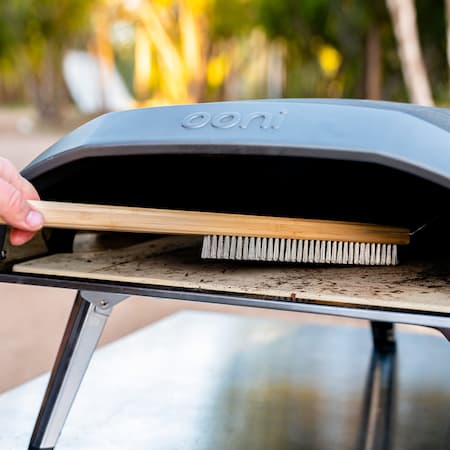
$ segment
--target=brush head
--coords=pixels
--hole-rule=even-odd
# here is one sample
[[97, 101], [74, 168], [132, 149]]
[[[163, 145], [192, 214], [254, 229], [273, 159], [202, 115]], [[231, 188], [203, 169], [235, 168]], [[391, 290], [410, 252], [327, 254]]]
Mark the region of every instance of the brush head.
[[285, 262], [328, 264], [371, 265], [389, 266], [398, 264], [397, 249], [397, 244], [387, 244], [322, 240], [285, 239], [252, 237], [209, 235], [204, 237], [201, 258], [208, 259], [239, 260]]

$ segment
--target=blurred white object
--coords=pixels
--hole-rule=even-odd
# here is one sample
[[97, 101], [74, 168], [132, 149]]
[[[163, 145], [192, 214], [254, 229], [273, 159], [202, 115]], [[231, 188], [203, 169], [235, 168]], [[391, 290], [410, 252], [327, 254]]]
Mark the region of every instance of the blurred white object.
[[27, 117], [19, 117], [16, 122], [16, 129], [19, 133], [23, 135], [27, 135], [31, 134], [34, 130], [36, 125], [34, 120], [30, 117], [26, 116]]
[[122, 78], [115, 67], [106, 67], [94, 56], [84, 51], [72, 50], [67, 52], [63, 60], [63, 72], [64, 78], [70, 93], [79, 110], [84, 113], [89, 114], [106, 111], [112, 111], [130, 108], [134, 99], [130, 94]]

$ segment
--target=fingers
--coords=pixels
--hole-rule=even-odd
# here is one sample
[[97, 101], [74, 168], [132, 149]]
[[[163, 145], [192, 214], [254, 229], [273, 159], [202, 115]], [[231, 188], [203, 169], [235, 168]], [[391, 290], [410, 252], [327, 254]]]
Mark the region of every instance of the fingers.
[[39, 199], [39, 195], [33, 186], [27, 180], [22, 177], [14, 165], [7, 159], [0, 157], [0, 178], [4, 180], [13, 186], [24, 194], [27, 199]]
[[22, 230], [18, 229], [12, 229], [9, 236], [11, 244], [17, 246], [23, 245], [24, 244], [30, 240], [34, 236], [35, 232]]
[[19, 178], [21, 178], [22, 186], [22, 192], [27, 200], [39, 200], [40, 198], [39, 194], [38, 193], [34, 187], [29, 181], [22, 177]]
[[10, 236], [11, 243], [14, 245], [20, 245], [28, 241], [33, 236], [35, 231], [39, 230], [43, 225], [43, 218], [40, 213], [32, 209], [27, 200], [38, 200], [39, 196], [32, 184], [22, 177], [11, 162], [5, 158], [0, 158], [0, 215], [4, 221], [13, 227]]
[[43, 224], [43, 218], [41, 214], [31, 208], [24, 194], [18, 189], [3, 179], [0, 178], [0, 216], [9, 224], [14, 227], [22, 230], [35, 231], [39, 230]]

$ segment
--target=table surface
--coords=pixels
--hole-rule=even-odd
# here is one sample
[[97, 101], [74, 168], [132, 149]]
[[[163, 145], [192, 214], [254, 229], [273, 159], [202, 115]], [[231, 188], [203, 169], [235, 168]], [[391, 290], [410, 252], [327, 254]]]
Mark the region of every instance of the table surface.
[[[292, 449], [317, 450], [356, 449], [365, 430], [363, 417], [372, 357], [372, 346], [369, 328], [297, 323], [214, 313], [184, 311], [99, 349], [95, 354], [60, 439], [57, 449], [160, 450], [253, 450]], [[398, 334], [393, 391], [393, 417], [390, 440], [394, 450], [447, 449], [450, 435], [450, 345], [441, 337], [403, 332]], [[26, 449], [48, 376], [44, 375], [0, 396], [0, 449]]]

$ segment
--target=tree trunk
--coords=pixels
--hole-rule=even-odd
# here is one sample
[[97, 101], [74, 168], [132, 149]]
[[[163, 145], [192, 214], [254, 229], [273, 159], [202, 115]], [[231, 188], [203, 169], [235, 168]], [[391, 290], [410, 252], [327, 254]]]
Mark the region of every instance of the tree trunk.
[[141, 23], [137, 23], [135, 27], [134, 52], [134, 64], [133, 83], [135, 96], [138, 101], [143, 102], [147, 100], [150, 96], [150, 84], [152, 68], [152, 53], [151, 42], [148, 38], [148, 35], [143, 27]]
[[366, 49], [365, 96], [368, 99], [377, 100], [381, 99], [381, 74], [382, 70], [381, 53], [381, 49], [380, 30], [378, 24], [372, 24], [369, 29], [367, 34]]
[[110, 29], [108, 17], [106, 12], [104, 9], [100, 9], [94, 17], [95, 29], [95, 54], [97, 58], [99, 66], [100, 78], [101, 108], [104, 112], [108, 111], [108, 107], [107, 98], [108, 94], [107, 89], [107, 85], [115, 66], [114, 54], [110, 38]]
[[450, 91], [450, 0], [445, 0], [446, 14], [446, 35], [447, 63], [448, 67], [449, 85], [449, 93]]
[[34, 107], [38, 115], [40, 121], [47, 123], [54, 124], [60, 123], [63, 119], [62, 114], [63, 105], [67, 100], [67, 94], [64, 88], [64, 83], [62, 75], [61, 62], [62, 57], [60, 52], [54, 48], [49, 44], [44, 50], [44, 54], [39, 68], [33, 68], [30, 59], [30, 55], [25, 55], [21, 62], [21, 73], [27, 95]]
[[268, 44], [268, 58], [266, 71], [267, 73], [267, 95], [271, 98], [281, 98], [285, 87], [286, 73], [285, 61], [286, 53], [286, 47], [284, 41], [280, 40]]
[[431, 90], [423, 59], [419, 41], [414, 0], [385, 0], [391, 17], [393, 27], [397, 42], [398, 49], [404, 80], [412, 102], [424, 105], [433, 105]]

